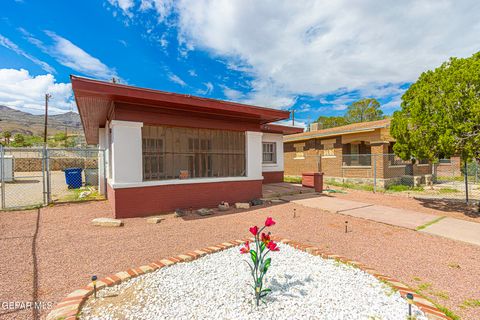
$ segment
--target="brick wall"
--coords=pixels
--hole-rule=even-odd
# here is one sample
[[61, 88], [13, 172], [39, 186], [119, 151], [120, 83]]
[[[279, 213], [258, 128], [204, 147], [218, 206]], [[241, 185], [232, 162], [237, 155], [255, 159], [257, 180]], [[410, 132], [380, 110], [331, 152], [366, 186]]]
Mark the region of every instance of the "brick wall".
[[451, 157], [451, 163], [439, 163], [437, 166], [436, 171], [438, 176], [456, 177], [461, 176], [462, 176], [461, 169], [461, 162], [460, 157]]
[[109, 189], [108, 198], [114, 212], [116, 218], [120, 218], [143, 217], [165, 212], [171, 212], [177, 208], [184, 209], [192, 208], [197, 209], [205, 207], [210, 208], [216, 207], [222, 201], [226, 201], [230, 203], [241, 202], [247, 202], [262, 197], [262, 180], [253, 180], [251, 181], [241, 181], [183, 184], [176, 184], [142, 187]]
[[262, 172], [262, 175], [264, 179], [262, 184], [277, 183], [283, 182], [284, 178], [284, 172], [282, 171], [273, 171], [269, 172]]

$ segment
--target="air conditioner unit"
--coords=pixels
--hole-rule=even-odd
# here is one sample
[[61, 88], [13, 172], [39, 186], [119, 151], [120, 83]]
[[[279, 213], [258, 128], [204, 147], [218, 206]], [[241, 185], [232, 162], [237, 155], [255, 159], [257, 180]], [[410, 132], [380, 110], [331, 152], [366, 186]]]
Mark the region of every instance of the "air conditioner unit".
[[[11, 155], [4, 155], [3, 160], [3, 168], [0, 168], [0, 174], [3, 174], [3, 178], [5, 182], [13, 182], [14, 180], [14, 157]], [[1, 164], [0, 167], [2, 167]]]

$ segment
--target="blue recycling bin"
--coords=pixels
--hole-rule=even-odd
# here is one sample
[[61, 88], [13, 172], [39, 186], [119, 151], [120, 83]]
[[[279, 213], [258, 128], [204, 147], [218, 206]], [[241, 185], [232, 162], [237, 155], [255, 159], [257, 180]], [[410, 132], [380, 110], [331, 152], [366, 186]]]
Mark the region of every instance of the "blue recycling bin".
[[77, 189], [82, 187], [82, 168], [68, 168], [64, 170], [65, 174], [65, 179], [69, 189]]

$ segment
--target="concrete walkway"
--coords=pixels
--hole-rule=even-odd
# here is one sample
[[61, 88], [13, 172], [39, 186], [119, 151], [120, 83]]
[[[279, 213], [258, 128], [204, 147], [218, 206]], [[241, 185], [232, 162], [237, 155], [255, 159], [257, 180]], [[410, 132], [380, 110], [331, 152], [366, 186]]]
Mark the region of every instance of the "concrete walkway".
[[480, 224], [478, 223], [463, 220], [447, 217], [429, 226], [421, 231], [427, 233], [442, 236], [448, 238], [465, 242], [475, 244], [480, 246]]
[[288, 200], [294, 203], [308, 207], [326, 210], [332, 212], [361, 218], [392, 225], [406, 228], [465, 242], [477, 245], [480, 245], [480, 223], [471, 222], [453, 218], [445, 218], [441, 216], [419, 212], [360, 202], [319, 195], [315, 196], [311, 195], [307, 198], [305, 194], [303, 197], [290, 196]]

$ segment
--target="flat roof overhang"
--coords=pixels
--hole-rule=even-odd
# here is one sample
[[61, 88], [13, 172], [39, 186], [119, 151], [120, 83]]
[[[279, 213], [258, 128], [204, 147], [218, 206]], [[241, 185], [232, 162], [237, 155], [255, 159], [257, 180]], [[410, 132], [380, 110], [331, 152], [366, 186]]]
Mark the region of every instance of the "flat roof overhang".
[[271, 133], [273, 133], [287, 135], [299, 133], [301, 133], [305, 130], [303, 128], [288, 126], [273, 124], [263, 124], [261, 130], [262, 128], [262, 132]]
[[132, 109], [135, 105], [147, 106], [159, 110], [174, 110], [196, 114], [210, 115], [227, 119], [249, 121], [259, 124], [259, 131], [262, 125], [272, 122], [288, 119], [291, 114], [287, 111], [279, 110], [232, 102], [198, 97], [189, 95], [166, 92], [90, 79], [71, 75], [70, 77], [76, 102], [81, 119], [87, 143], [92, 144], [97, 144], [99, 140], [98, 129], [105, 126], [107, 120], [116, 102], [126, 103], [132, 105]]

